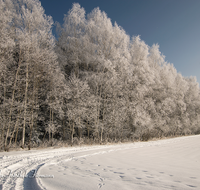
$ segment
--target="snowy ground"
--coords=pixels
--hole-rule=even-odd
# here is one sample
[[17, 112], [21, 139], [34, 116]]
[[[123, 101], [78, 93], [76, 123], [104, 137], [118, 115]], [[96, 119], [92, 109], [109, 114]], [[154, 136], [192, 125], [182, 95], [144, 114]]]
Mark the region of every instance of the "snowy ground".
[[144, 190], [159, 190], [166, 189], [181, 190], [192, 189], [196, 190], [200, 189], [200, 135], [195, 136], [183, 137], [147, 142], [140, 142], [118, 145], [90, 146], [67, 148], [52, 149], [10, 152], [0, 152], [0, 189], [25, 189], [30, 190], [34, 189], [61, 190], [91, 190], [97, 189], [112, 190]]

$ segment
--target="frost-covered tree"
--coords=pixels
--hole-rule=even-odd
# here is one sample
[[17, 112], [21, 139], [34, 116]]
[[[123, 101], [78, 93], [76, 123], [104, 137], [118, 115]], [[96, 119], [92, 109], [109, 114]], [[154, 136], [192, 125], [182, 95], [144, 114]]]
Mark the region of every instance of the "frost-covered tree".
[[87, 84], [87, 82], [82, 81], [75, 76], [75, 74], [72, 74], [69, 79], [69, 87], [70, 91], [68, 93], [69, 95], [67, 103], [66, 101], [67, 111], [67, 115], [69, 122], [71, 134], [71, 142], [73, 145], [73, 139], [75, 132], [75, 128], [79, 129], [78, 130], [78, 134], [81, 139], [82, 135], [82, 131], [84, 127], [85, 128], [84, 120], [87, 120], [87, 116], [85, 114], [87, 113], [87, 109], [91, 109], [88, 107], [87, 107], [90, 103], [91, 100], [89, 99], [90, 97], [89, 87]]
[[[182, 130], [183, 121], [189, 120], [186, 110], [186, 104], [184, 96], [186, 94], [188, 85], [186, 81], [176, 70], [173, 65], [165, 62], [165, 58], [159, 50], [159, 46], [154, 44], [151, 48], [141, 40], [139, 36], [133, 37], [131, 41], [129, 37], [123, 29], [115, 23], [114, 25], [104, 12], [97, 7], [85, 17], [85, 10], [78, 4], [74, 4], [72, 8], [65, 17], [63, 26], [60, 29], [59, 37], [56, 50], [62, 70], [65, 71], [66, 76], [70, 76], [73, 72], [79, 81], [87, 81], [90, 93], [94, 97], [93, 112], [91, 122], [85, 122], [91, 124], [88, 131], [93, 130], [93, 137], [98, 139], [101, 142], [109, 138], [115, 139], [122, 138], [134, 138], [147, 139], [151, 136], [161, 137], [163, 135], [178, 134], [178, 129]], [[86, 115], [90, 112], [85, 111]]]
[[[10, 117], [14, 114], [19, 112], [21, 119], [23, 118], [21, 146], [24, 147], [27, 127], [29, 138], [29, 148], [33, 132], [33, 127], [36, 127], [38, 112], [41, 104], [50, 88], [52, 88], [48, 83], [53, 76], [57, 58], [54, 49], [54, 38], [51, 29], [53, 22], [51, 17], [46, 16], [39, 0], [20, 0], [16, 1], [10, 1], [13, 8], [8, 10], [13, 11], [13, 16], [12, 25], [8, 24], [14, 28], [14, 34], [9, 36], [13, 38], [14, 44], [14, 49], [11, 55], [14, 59], [10, 68], [15, 77], [11, 82], [12, 86], [11, 91], [11, 101], [5, 143], [5, 149], [7, 146], [7, 139], [10, 138], [10, 132], [14, 123], [18, 122], [17, 117]], [[17, 105], [13, 105], [15, 101]]]
[[191, 133], [199, 133], [200, 129], [199, 117], [200, 109], [199, 110], [200, 102], [200, 94], [199, 85], [196, 79], [196, 77], [188, 77], [190, 78], [185, 78], [188, 84], [188, 87], [186, 92], [184, 98], [186, 105], [186, 113], [190, 121], [189, 124]]
[[1, 143], [4, 142], [4, 138], [5, 130], [7, 130], [7, 125], [9, 121], [10, 111], [10, 104], [12, 104], [9, 99], [10, 99], [10, 89], [12, 85], [13, 80], [15, 80], [13, 74], [14, 74], [10, 69], [10, 67], [13, 61], [13, 53], [15, 44], [14, 41], [14, 31], [13, 27], [14, 11], [12, 1], [6, 0], [1, 0], [0, 3], [0, 56], [0, 72], [1, 70], [0, 79], [0, 107], [1, 111], [0, 124], [1, 135], [0, 140], [1, 138]]
[[84, 49], [84, 47], [82, 41], [85, 31], [85, 10], [78, 5], [80, 4], [74, 3], [72, 8], [64, 18], [64, 23], [62, 27], [58, 25], [59, 34], [59, 38], [57, 42], [57, 48], [56, 50], [59, 55], [59, 57], [58, 57], [61, 68], [69, 75], [72, 70], [74, 72], [77, 77], [79, 73], [79, 68], [81, 64], [84, 61], [79, 57], [82, 56], [82, 49]]
[[[51, 29], [53, 22], [51, 17], [46, 16], [40, 2], [37, 0], [19, 0], [17, 4], [15, 4], [17, 13], [16, 24], [16, 33], [17, 41], [19, 45], [19, 56], [21, 59], [22, 64], [21, 67], [25, 70], [24, 74], [25, 79], [24, 90], [24, 110], [23, 108], [24, 116], [24, 120], [22, 136], [22, 147], [24, 147], [25, 137], [25, 129], [28, 121], [29, 122], [30, 132], [30, 137], [31, 139], [32, 130], [34, 123], [34, 115], [33, 111], [36, 111], [37, 103], [35, 99], [37, 99], [38, 92], [43, 93], [41, 88], [41, 84], [38, 83], [49, 79], [43, 78], [47, 76], [46, 72], [50, 71], [51, 64], [55, 64], [56, 58], [55, 54], [53, 50], [53, 46], [54, 40], [51, 31]], [[22, 76], [23, 76], [23, 71], [21, 72]], [[28, 99], [33, 101], [27, 101]]]
[[173, 65], [165, 61], [165, 57], [161, 54], [158, 43], [150, 47], [137, 36], [133, 36], [131, 40], [124, 30], [116, 23], [112, 24], [111, 19], [107, 17], [106, 13], [97, 8], [86, 16], [85, 11], [78, 3], [74, 3], [72, 8], [64, 18], [64, 23], [61, 27], [58, 23], [58, 39], [56, 43], [51, 30], [53, 22], [51, 17], [46, 16], [39, 0], [0, 0], [0, 31], [1, 37], [0, 42], [0, 67], [1, 71], [0, 78], [0, 121], [1, 139], [7, 151], [13, 142], [21, 144], [22, 148], [27, 144], [30, 150], [33, 141], [40, 142], [48, 137], [50, 146], [54, 144], [54, 139], [62, 139], [72, 144], [76, 144], [75, 139], [80, 141], [84, 140], [88, 143], [92, 141], [103, 143], [109, 141], [123, 141], [129, 139], [147, 140], [154, 137], [170, 136], [190, 134], [196, 134], [200, 132], [200, 96], [199, 85], [195, 78], [186, 78], [176, 71]]

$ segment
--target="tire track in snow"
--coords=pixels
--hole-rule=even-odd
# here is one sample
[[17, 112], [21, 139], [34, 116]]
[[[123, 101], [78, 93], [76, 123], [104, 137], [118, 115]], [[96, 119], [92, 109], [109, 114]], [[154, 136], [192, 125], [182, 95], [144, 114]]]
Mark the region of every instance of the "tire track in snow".
[[[91, 147], [73, 148], [69, 148], [53, 150], [48, 150], [41, 152], [42, 151], [36, 152], [31, 152], [31, 153], [23, 151], [21, 155], [14, 156], [10, 155], [6, 156], [0, 156], [1, 159], [0, 164], [1, 177], [0, 180], [0, 187], [3, 189], [30, 189], [28, 190], [35, 189], [40, 189], [37, 183], [38, 180], [36, 178], [32, 178], [31, 175], [32, 171], [37, 171], [39, 167], [50, 162], [54, 162], [58, 163], [60, 161], [68, 159], [69, 160], [75, 159], [76, 158], [71, 155], [73, 154], [93, 150], [97, 151], [95, 150], [101, 149], [106, 147], [97, 146], [95, 147]], [[12, 152], [7, 153], [12, 155]], [[3, 154], [8, 154], [6, 153], [0, 153]]]
[[[116, 145], [109, 145], [95, 146], [85, 147], [65, 148], [45, 150], [29, 151], [23, 151], [15, 153], [10, 152], [8, 153], [0, 153], [0, 189], [18, 189], [16, 190], [26, 189], [30, 190], [32, 189], [36, 190], [37, 189], [46, 189], [42, 185], [41, 178], [30, 177], [38, 171], [42, 166], [50, 163], [54, 163], [58, 164], [60, 162], [65, 161], [70, 161], [74, 159], [78, 159], [84, 157], [91, 156], [99, 154], [105, 154], [110, 152], [115, 151], [134, 148], [140, 148], [150, 146], [157, 146], [170, 143], [174, 143], [182, 139], [191, 137], [180, 137], [178, 138], [161, 140], [159, 141], [141, 142]], [[100, 183], [99, 189], [103, 184], [101, 178]], [[22, 175], [20, 178], [20, 174]], [[7, 173], [10, 172], [10, 174]]]

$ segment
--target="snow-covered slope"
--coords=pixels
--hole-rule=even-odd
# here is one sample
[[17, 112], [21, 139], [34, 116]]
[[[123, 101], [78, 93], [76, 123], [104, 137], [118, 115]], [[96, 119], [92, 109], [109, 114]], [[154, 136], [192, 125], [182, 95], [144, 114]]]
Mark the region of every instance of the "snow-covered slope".
[[107, 190], [116, 189], [123, 190], [128, 189], [132, 190], [149, 189], [155, 190], [170, 189], [180, 190], [189, 189], [200, 189], [200, 135], [192, 136], [146, 142], [140, 142], [117, 145], [91, 146], [68, 148], [51, 149], [13, 152], [6, 153], [4, 152], [0, 153], [0, 166], [1, 170], [0, 179], [0, 189], [29, 189], [48, 189], [46, 190], [63, 189], [68, 190], [75, 189], [86, 190], [103, 189]]

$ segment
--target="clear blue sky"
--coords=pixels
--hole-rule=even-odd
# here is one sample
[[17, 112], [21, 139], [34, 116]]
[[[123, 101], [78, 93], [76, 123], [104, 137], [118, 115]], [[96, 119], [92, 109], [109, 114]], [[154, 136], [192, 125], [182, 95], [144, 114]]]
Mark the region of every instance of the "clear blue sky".
[[173, 63], [178, 72], [179, 72], [184, 76], [196, 76], [199, 83], [200, 83], [200, 0], [75, 0], [77, 1], [69, 0], [41, 0], [42, 5], [45, 9], [45, 13], [52, 16], [54, 21], [57, 21], [62, 24], [64, 15], [68, 12], [74, 2], [78, 3], [85, 9], [87, 13], [91, 12], [95, 7], [99, 7], [101, 11], [105, 11], [114, 24], [115, 20], [131, 37], [134, 35], [140, 35], [142, 40], [151, 47], [153, 43], [158, 43], [160, 46], [160, 50], [166, 57], [166, 61]]

